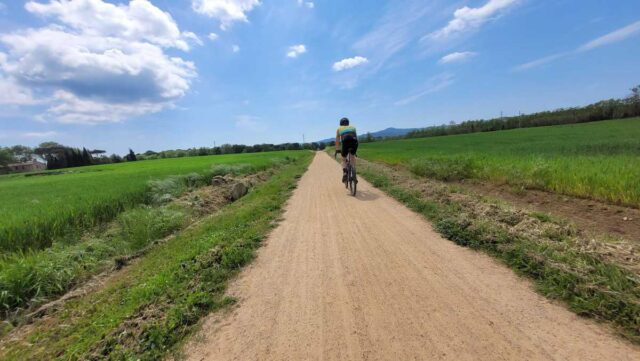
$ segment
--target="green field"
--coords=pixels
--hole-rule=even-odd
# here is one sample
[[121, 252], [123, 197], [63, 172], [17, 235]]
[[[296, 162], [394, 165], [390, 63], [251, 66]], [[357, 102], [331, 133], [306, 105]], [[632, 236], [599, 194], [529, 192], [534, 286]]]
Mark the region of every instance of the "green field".
[[193, 157], [134, 162], [74, 168], [37, 176], [14, 175], [0, 176], [0, 252], [49, 247], [53, 239], [72, 229], [79, 229], [92, 226], [106, 220], [111, 219], [126, 208], [144, 202], [149, 180], [160, 179], [172, 175], [211, 172], [212, 166], [224, 164], [232, 165], [241, 163], [256, 167], [268, 167], [275, 160], [291, 157], [298, 158], [307, 152], [279, 152]]
[[[211, 312], [232, 304], [233, 300], [225, 292], [228, 280], [237, 274], [243, 265], [251, 261], [261, 242], [275, 226], [283, 211], [283, 206], [313, 157], [311, 152], [288, 153], [298, 160], [283, 164], [269, 179], [253, 188], [248, 195], [216, 212], [207, 215], [191, 228], [183, 230], [170, 239], [151, 248], [139, 261], [128, 265], [98, 289], [62, 303], [59, 310], [53, 310], [45, 317], [36, 319], [17, 336], [5, 338], [0, 349], [0, 360], [161, 360], [197, 326], [200, 319]], [[266, 160], [270, 157], [285, 157], [287, 153], [281, 152], [276, 154], [237, 156], [236, 161]], [[0, 327], [11, 328], [5, 321]]]
[[379, 142], [362, 144], [359, 153], [365, 159], [408, 167], [414, 174], [445, 180], [478, 179], [535, 189], [539, 189], [636, 207], [640, 207], [640, 118], [633, 118], [571, 125], [531, 128], [494, 132]]

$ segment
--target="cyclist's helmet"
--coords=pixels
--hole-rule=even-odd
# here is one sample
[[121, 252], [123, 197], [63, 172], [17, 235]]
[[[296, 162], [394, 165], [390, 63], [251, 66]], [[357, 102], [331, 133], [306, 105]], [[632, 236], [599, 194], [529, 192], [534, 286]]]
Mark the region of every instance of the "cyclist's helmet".
[[340, 120], [340, 126], [348, 126], [349, 124], [349, 119], [345, 117]]

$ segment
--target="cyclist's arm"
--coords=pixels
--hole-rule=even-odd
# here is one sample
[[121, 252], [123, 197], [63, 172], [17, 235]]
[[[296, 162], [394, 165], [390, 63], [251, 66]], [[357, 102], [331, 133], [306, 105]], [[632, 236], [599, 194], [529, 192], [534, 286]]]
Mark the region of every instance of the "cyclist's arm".
[[336, 137], [335, 146], [336, 150], [339, 149], [340, 143], [340, 138], [339, 129], [337, 129], [336, 132]]

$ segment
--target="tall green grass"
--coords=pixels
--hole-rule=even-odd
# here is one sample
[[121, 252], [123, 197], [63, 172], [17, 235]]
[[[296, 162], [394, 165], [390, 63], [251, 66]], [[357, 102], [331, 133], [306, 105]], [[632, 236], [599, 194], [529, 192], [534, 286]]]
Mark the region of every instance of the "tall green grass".
[[216, 213], [208, 216], [196, 226], [182, 232], [176, 237], [152, 249], [138, 262], [131, 265], [105, 284], [103, 288], [65, 303], [59, 312], [53, 313], [29, 326], [14, 339], [6, 339], [0, 352], [0, 360], [45, 360], [54, 359], [77, 360], [160, 360], [189, 334], [201, 317], [232, 302], [225, 294], [227, 282], [254, 256], [254, 252], [281, 216], [282, 208], [311, 159], [311, 153], [303, 152], [296, 162], [286, 165], [270, 179], [257, 187], [245, 197]]
[[479, 179], [521, 186], [638, 207], [640, 203], [640, 118], [580, 124], [534, 128], [418, 139], [387, 141], [363, 144], [360, 151], [361, 156], [367, 159], [406, 167], [418, 175], [444, 180]]
[[283, 159], [287, 157], [300, 157], [304, 152], [295, 152], [277, 152], [166, 159], [84, 167], [46, 173], [36, 176], [15, 175], [7, 176], [0, 176], [0, 252], [34, 249], [41, 249], [51, 246], [53, 240], [72, 229], [90, 227], [113, 218], [127, 208], [145, 202], [148, 181], [165, 178], [171, 175], [182, 175], [192, 173], [211, 173], [212, 165], [230, 166], [240, 163], [255, 167], [265, 167], [276, 159]]
[[81, 235], [66, 235], [72, 239], [56, 243], [47, 249], [22, 251], [9, 253], [0, 258], [0, 318], [10, 317], [22, 308], [36, 305], [65, 292], [94, 274], [112, 265], [114, 260], [137, 253], [153, 242], [184, 228], [196, 220], [191, 208], [182, 202], [170, 202], [185, 192], [210, 183], [210, 174], [221, 175], [241, 175], [254, 173], [285, 164], [292, 163], [294, 158], [284, 157], [253, 164], [214, 165], [206, 174], [191, 173], [148, 182], [148, 191], [144, 194], [149, 203], [131, 208], [117, 215], [115, 220]]

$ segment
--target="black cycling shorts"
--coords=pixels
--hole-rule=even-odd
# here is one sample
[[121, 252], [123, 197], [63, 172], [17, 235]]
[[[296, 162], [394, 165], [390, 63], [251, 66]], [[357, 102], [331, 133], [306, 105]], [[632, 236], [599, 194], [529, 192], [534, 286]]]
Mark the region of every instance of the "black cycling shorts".
[[342, 146], [341, 151], [341, 155], [343, 158], [347, 156], [347, 152], [349, 152], [353, 155], [356, 155], [358, 147], [358, 142], [357, 138], [353, 137], [346, 137], [342, 140], [341, 144]]

